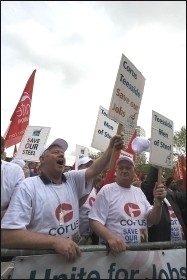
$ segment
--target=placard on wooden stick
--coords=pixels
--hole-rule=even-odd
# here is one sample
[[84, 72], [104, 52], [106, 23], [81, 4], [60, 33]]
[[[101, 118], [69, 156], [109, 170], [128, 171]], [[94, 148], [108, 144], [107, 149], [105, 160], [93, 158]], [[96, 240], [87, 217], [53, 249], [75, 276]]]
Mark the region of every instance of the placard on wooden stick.
[[159, 170], [158, 175], [158, 182], [161, 183], [162, 172], [162, 168], [167, 168], [172, 169], [173, 167], [173, 133], [174, 135], [173, 121], [154, 111], [152, 111], [152, 125], [151, 132], [150, 151], [150, 155], [149, 162], [150, 164], [158, 166]]

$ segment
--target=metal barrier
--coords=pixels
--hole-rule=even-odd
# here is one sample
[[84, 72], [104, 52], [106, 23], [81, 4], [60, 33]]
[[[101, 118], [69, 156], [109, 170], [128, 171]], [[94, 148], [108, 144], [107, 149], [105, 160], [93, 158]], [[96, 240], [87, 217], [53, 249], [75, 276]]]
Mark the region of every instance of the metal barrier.
[[[186, 279], [186, 241], [178, 241], [174, 242], [159, 242], [135, 244], [128, 244], [128, 250], [117, 255], [109, 254], [108, 246], [104, 245], [80, 245], [81, 253], [82, 251], [81, 257], [76, 259], [74, 263], [65, 261], [64, 257], [58, 254], [53, 250], [41, 250], [19, 249], [1, 249], [1, 279]], [[11, 258], [11, 261], [7, 261], [3, 262], [3, 258], [7, 259]]]
[[[173, 249], [186, 248], [186, 240], [182, 241], [178, 241], [172, 242], [167, 241], [165, 242], [153, 242], [137, 244], [128, 244], [128, 251], [137, 251], [152, 250]], [[24, 256], [38, 255], [51, 254], [55, 254], [57, 253], [53, 250], [41, 250], [21, 249], [1, 249], [1, 257], [5, 257]], [[79, 245], [81, 252], [85, 252], [104, 251], [108, 251], [107, 247], [104, 245]]]

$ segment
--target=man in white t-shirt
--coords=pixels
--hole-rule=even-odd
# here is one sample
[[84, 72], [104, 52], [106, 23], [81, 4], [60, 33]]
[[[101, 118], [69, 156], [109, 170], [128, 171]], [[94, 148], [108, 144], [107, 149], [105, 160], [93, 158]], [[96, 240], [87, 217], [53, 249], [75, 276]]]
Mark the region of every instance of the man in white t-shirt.
[[118, 159], [116, 163], [116, 182], [106, 185], [100, 190], [92, 207], [88, 215], [91, 227], [100, 238], [100, 242], [105, 241], [113, 253], [118, 253], [127, 249], [127, 243], [134, 243], [147, 242], [147, 227], [150, 225], [159, 223], [162, 211], [162, 202], [166, 195], [166, 191], [163, 184], [158, 185], [156, 184], [154, 191], [154, 195], [155, 201], [153, 206], [150, 205], [141, 189], [131, 185], [134, 177], [134, 173], [135, 173], [133, 160], [130, 157], [124, 156]]
[[[20, 184], [24, 179], [25, 178], [24, 173], [21, 167], [14, 163], [8, 162], [1, 160], [1, 220], [4, 215], [9, 205], [13, 192]], [[4, 139], [1, 135], [1, 155], [3, 154], [4, 150]]]
[[40, 164], [41, 174], [37, 176], [26, 178], [13, 194], [9, 207], [2, 220], [1, 227], [2, 247], [7, 248], [48, 249], [53, 249], [58, 253], [64, 256], [66, 260], [71, 261], [75, 260], [80, 254], [80, 250], [77, 244], [79, 236], [79, 200], [84, 196], [91, 191], [89, 182], [99, 174], [107, 165], [110, 159], [113, 149], [121, 150], [124, 143], [123, 135], [115, 135], [110, 140], [108, 147], [101, 157], [96, 160], [89, 168], [78, 171], [73, 170], [63, 173], [65, 166], [65, 158], [64, 154], [68, 146], [67, 142], [62, 139], [56, 139], [49, 147], [45, 148], [40, 158]]

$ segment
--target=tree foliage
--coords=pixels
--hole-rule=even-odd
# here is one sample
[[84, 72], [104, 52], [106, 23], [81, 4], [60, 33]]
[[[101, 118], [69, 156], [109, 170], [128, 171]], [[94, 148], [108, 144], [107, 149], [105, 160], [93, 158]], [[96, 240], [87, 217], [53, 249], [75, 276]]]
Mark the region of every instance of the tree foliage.
[[138, 165], [142, 165], [146, 164], [147, 159], [146, 154], [147, 153], [142, 153], [138, 155], [136, 164]]
[[94, 153], [94, 152], [89, 150], [89, 155], [88, 156], [94, 160], [98, 158], [98, 156], [99, 158], [102, 153], [100, 152]]
[[186, 156], [186, 127], [184, 126], [182, 127], [181, 127], [180, 131], [175, 131], [174, 134], [174, 140], [173, 138], [174, 143], [173, 148], [174, 146], [174, 154], [175, 156], [182, 155]]

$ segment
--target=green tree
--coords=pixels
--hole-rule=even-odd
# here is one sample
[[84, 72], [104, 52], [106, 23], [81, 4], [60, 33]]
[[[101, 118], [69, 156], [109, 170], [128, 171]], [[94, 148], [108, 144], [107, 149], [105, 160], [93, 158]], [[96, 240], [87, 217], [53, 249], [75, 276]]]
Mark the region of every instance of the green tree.
[[182, 155], [186, 156], [186, 127], [184, 126], [182, 127], [181, 127], [180, 131], [175, 131], [174, 133], [174, 137], [173, 139], [174, 143], [173, 147], [174, 152], [174, 156]]
[[88, 156], [94, 160], [98, 158], [98, 156], [99, 158], [102, 153], [100, 152], [94, 153], [93, 151], [89, 150], [89, 152]]
[[146, 154], [147, 153], [140, 153], [137, 158], [137, 165], [142, 165], [146, 164], [147, 159]]
[[148, 174], [149, 168], [150, 168], [150, 164], [142, 163], [144, 164], [139, 165], [141, 164], [136, 165], [135, 168], [136, 174]]

